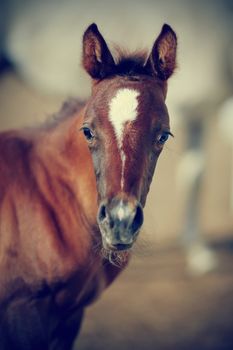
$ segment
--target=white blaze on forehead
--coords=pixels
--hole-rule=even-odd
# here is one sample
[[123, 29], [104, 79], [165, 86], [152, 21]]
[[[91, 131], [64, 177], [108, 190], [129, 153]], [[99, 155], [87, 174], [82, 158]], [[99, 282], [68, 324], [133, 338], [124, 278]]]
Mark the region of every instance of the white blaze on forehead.
[[109, 119], [113, 126], [117, 141], [120, 152], [122, 162], [121, 181], [121, 187], [123, 190], [124, 182], [124, 170], [125, 166], [126, 156], [123, 150], [123, 143], [124, 127], [127, 122], [131, 122], [136, 120], [138, 115], [137, 111], [138, 107], [138, 98], [140, 94], [136, 89], [123, 88], [118, 90], [116, 94], [110, 102], [109, 109]]
[[117, 138], [118, 144], [120, 144], [122, 140], [125, 122], [134, 121], [137, 117], [137, 113], [138, 101], [139, 91], [132, 89], [127, 88], [123, 88], [118, 90], [115, 96], [110, 102], [109, 111], [109, 118], [114, 128], [115, 133]]

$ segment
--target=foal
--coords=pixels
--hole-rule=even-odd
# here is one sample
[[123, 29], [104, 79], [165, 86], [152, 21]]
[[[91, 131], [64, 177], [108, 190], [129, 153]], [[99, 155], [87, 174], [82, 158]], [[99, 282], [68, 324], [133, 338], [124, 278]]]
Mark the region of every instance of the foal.
[[92, 24], [86, 31], [83, 38], [83, 66], [92, 79], [92, 95], [84, 106], [75, 101], [68, 102], [52, 122], [37, 129], [4, 132], [0, 137], [0, 350], [41, 350], [52, 349], [67, 350], [71, 348], [80, 326], [84, 307], [93, 301], [115, 278], [127, 264], [131, 248], [137, 237], [143, 222], [143, 209], [158, 157], [170, 133], [168, 112], [165, 103], [167, 80], [173, 72], [176, 64], [176, 35], [168, 25], [164, 25], [148, 58], [140, 54], [120, 58], [115, 61], [96, 25]]

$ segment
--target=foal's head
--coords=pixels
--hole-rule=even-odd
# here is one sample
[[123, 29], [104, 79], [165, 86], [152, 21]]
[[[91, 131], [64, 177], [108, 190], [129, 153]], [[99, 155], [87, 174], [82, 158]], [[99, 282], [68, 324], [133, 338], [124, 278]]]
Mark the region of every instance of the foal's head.
[[83, 40], [83, 64], [85, 69], [91, 77], [93, 82], [92, 95], [87, 105], [83, 127], [83, 131], [92, 156], [96, 178], [99, 203], [99, 209], [97, 219], [102, 236], [103, 246], [111, 250], [125, 250], [130, 248], [136, 239], [143, 222], [143, 210], [157, 160], [170, 133], [168, 112], [165, 103], [167, 87], [167, 80], [173, 73], [176, 63], [176, 35], [168, 25], [164, 25], [160, 34], [154, 44], [148, 59], [141, 55], [120, 58], [116, 64], [106, 43], [95, 24], [92, 24], [85, 32]]

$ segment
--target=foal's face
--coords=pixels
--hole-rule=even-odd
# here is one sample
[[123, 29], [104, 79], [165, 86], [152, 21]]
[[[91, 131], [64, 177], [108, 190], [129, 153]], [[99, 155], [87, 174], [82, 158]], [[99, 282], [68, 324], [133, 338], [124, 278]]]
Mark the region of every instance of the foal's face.
[[99, 201], [98, 223], [102, 234], [104, 245], [112, 249], [125, 249], [130, 247], [133, 243], [143, 222], [143, 209], [158, 157], [170, 133], [168, 113], [164, 101], [164, 94], [161, 86], [152, 79], [148, 77], [133, 79], [118, 77], [99, 83], [95, 88], [87, 108], [83, 128], [92, 156], [97, 182]]
[[[96, 177], [99, 202], [99, 209], [97, 219], [101, 233], [104, 247], [113, 250], [125, 250], [130, 248], [136, 239], [143, 222], [143, 209], [155, 168], [157, 160], [170, 133], [168, 112], [165, 104], [166, 84], [156, 77], [149, 74], [123, 76], [111, 74], [107, 79], [100, 79], [93, 84], [92, 96], [87, 106], [84, 120], [83, 129], [92, 157]], [[93, 57], [90, 54], [96, 39], [96, 31], [91, 39], [91, 44], [86, 48], [88, 59], [91, 56], [91, 69], [84, 60], [84, 66], [95, 79], [99, 66], [102, 61], [101, 50], [105, 49], [104, 57], [108, 71], [110, 66], [114, 64], [106, 51], [105, 42], [98, 36], [98, 46], [95, 53], [97, 62], [93, 68]], [[148, 72], [149, 66], [144, 70]], [[101, 75], [104, 67], [102, 66]]]

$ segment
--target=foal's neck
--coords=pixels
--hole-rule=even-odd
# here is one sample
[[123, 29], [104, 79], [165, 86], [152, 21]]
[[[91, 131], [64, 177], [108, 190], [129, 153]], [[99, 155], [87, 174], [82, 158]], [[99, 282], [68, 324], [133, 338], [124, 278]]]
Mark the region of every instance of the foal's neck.
[[[42, 131], [36, 143], [36, 147], [39, 161], [47, 173], [50, 183], [45, 191], [52, 191], [51, 185], [58, 194], [62, 193], [61, 188], [66, 189], [74, 196], [79, 206], [82, 213], [84, 213], [88, 224], [95, 225], [96, 221], [97, 207], [97, 200], [96, 183], [91, 158], [86, 142], [80, 129], [83, 121], [84, 108], [72, 115], [67, 117], [56, 123], [51, 127]], [[63, 198], [60, 198], [62, 206]]]

